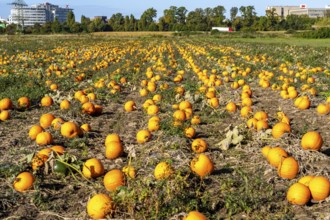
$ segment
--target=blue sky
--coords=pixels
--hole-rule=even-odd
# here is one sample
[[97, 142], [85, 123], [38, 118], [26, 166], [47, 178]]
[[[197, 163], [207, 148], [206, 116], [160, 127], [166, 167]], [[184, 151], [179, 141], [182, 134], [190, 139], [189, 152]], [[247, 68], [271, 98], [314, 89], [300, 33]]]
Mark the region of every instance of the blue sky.
[[[132, 14], [138, 19], [145, 10], [152, 7], [156, 9], [158, 13], [158, 17], [163, 14], [163, 10], [168, 8], [171, 6], [178, 6], [176, 7], [184, 6], [190, 11], [199, 8], [215, 7], [219, 5], [224, 6], [227, 12], [225, 16], [229, 17], [229, 12], [231, 7], [236, 7], [252, 5], [255, 7], [258, 16], [264, 15], [266, 6], [285, 5], [294, 5], [307, 4], [308, 7], [314, 8], [316, 7], [323, 8], [327, 5], [330, 5], [330, 0], [272, 0], [264, 1], [260, 0], [256, 1], [246, 0], [226, 1], [216, 0], [148, 0], [141, 1], [135, 0], [121, 0], [117, 1], [101, 0], [92, 0], [88, 1], [82, 0], [49, 0], [50, 3], [63, 7], [66, 5], [74, 9], [74, 13], [78, 22], [82, 14], [88, 17], [92, 17], [101, 15], [109, 17], [113, 14], [119, 12], [126, 16]], [[7, 4], [13, 0], [0, 0], [0, 17], [7, 18], [10, 13], [10, 5]], [[46, 2], [41, 0], [24, 0], [29, 5]]]

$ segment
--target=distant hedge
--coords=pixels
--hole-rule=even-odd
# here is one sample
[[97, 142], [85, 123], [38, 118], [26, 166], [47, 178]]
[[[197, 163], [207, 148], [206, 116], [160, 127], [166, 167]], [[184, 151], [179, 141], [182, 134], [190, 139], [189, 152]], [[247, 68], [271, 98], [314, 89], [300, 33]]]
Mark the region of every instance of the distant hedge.
[[308, 38], [319, 39], [330, 38], [330, 28], [326, 27], [328, 28], [322, 28], [315, 30], [305, 32], [297, 33], [296, 35], [297, 37]]

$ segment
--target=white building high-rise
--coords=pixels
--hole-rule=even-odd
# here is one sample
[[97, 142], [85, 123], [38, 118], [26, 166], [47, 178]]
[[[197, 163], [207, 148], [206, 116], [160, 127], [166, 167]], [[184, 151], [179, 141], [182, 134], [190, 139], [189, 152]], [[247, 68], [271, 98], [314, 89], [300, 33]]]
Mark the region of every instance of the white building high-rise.
[[57, 18], [60, 23], [62, 23], [66, 21], [67, 15], [68, 12], [73, 10], [68, 7], [68, 6], [64, 8], [48, 3], [43, 3], [35, 5], [19, 7], [14, 7], [11, 9], [11, 13], [9, 17], [9, 23], [21, 24], [24, 26], [32, 26], [37, 23], [41, 24], [42, 25], [46, 23], [47, 22], [52, 22]]

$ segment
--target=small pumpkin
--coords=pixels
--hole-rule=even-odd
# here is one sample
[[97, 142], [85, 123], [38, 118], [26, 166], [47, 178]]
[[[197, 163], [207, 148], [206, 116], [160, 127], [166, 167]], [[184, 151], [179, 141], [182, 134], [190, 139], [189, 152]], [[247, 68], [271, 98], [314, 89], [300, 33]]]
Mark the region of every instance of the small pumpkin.
[[192, 150], [196, 153], [202, 153], [206, 151], [208, 147], [208, 146], [205, 140], [201, 139], [202, 138], [198, 138], [194, 140], [193, 141], [191, 145]]
[[140, 130], [136, 135], [137, 142], [140, 144], [141, 144], [145, 143], [151, 139], [151, 132], [150, 134], [149, 130]]
[[214, 166], [212, 161], [207, 155], [203, 154], [198, 154], [191, 160], [190, 167], [192, 171], [202, 178], [210, 174], [211, 174], [214, 169]]
[[322, 176], [314, 176], [316, 177], [312, 178], [309, 184], [309, 189], [310, 189], [313, 200], [317, 201], [321, 201], [325, 199], [329, 196], [330, 192], [330, 183], [328, 179], [326, 177]]
[[157, 180], [160, 180], [168, 178], [171, 174], [173, 174], [174, 171], [170, 164], [169, 164], [166, 162], [161, 162], [159, 163], [158, 163], [154, 170], [154, 175]]
[[106, 217], [114, 208], [112, 199], [106, 194], [96, 194], [88, 201], [87, 206], [87, 212], [90, 218], [91, 217], [93, 219], [102, 219]]
[[267, 158], [268, 161], [272, 166], [277, 168], [279, 165], [282, 159], [283, 158], [288, 157], [288, 155], [286, 151], [283, 148], [279, 147], [275, 147], [271, 149], [270, 149], [268, 153]]
[[83, 175], [87, 178], [96, 178], [104, 174], [104, 168], [102, 163], [99, 159], [95, 158], [90, 158], [92, 159], [88, 159], [84, 164], [82, 170]]
[[283, 122], [279, 122], [275, 124], [272, 129], [272, 136], [277, 139], [283, 136], [285, 132], [286, 133], [290, 133], [291, 132], [291, 128], [289, 124]]
[[311, 197], [311, 193], [308, 187], [303, 184], [298, 182], [299, 183], [294, 183], [294, 184], [290, 186], [287, 192], [287, 199], [290, 203], [298, 205], [304, 205], [309, 201]]
[[119, 142], [116, 141], [106, 142], [106, 148], [105, 150], [106, 158], [111, 159], [115, 159], [121, 156], [122, 155], [124, 150], [122, 144]]
[[74, 122], [66, 122], [61, 125], [61, 132], [62, 136], [68, 138], [72, 138], [77, 137], [77, 136], [82, 134], [82, 131], [80, 127]]
[[19, 174], [18, 174], [15, 179], [13, 185], [13, 186], [16, 191], [23, 192], [27, 190], [32, 188], [33, 186], [34, 180], [35, 180], [33, 175], [29, 172], [23, 172]]
[[310, 131], [303, 135], [303, 136], [301, 140], [301, 147], [305, 150], [320, 150], [321, 146], [322, 146], [323, 142], [322, 136], [318, 132], [314, 131]]
[[278, 166], [278, 175], [283, 178], [290, 179], [294, 179], [296, 176], [299, 170], [299, 165], [297, 161], [292, 157], [285, 157], [287, 158], [282, 158], [282, 159]]
[[113, 169], [106, 173], [103, 180], [106, 190], [111, 191], [115, 191], [118, 187], [126, 185], [125, 184], [125, 179], [124, 174], [121, 170], [117, 169]]
[[190, 211], [187, 216], [184, 217], [183, 220], [207, 220], [206, 216], [200, 212], [196, 211]]

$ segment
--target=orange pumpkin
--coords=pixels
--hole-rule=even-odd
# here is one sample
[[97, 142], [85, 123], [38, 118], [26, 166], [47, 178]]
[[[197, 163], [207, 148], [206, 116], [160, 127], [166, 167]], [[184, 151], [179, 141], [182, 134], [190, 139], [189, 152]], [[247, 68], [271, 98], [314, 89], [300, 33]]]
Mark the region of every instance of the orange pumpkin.
[[87, 212], [90, 218], [91, 217], [93, 219], [104, 219], [114, 208], [112, 199], [106, 194], [96, 194], [88, 201], [87, 206]]
[[197, 211], [190, 211], [187, 216], [184, 217], [183, 220], [207, 220], [207, 219], [205, 215]]
[[138, 131], [138, 132], [136, 136], [137, 142], [141, 144], [145, 143], [151, 139], [151, 133], [147, 130], [142, 130]]
[[41, 127], [45, 129], [49, 127], [49, 125], [50, 127], [52, 122], [55, 118], [55, 116], [54, 115], [50, 113], [45, 113], [47, 114], [43, 114], [40, 118], [39, 122]]
[[106, 150], [105, 155], [106, 153], [106, 158], [111, 159], [115, 159], [121, 156], [123, 152], [123, 147], [121, 143], [116, 141], [111, 141], [106, 143]]
[[173, 174], [174, 171], [173, 168], [170, 166], [171, 165], [165, 162], [160, 162], [160, 164], [159, 162], [155, 168], [154, 173], [155, 178], [158, 180], [164, 179], [168, 178], [171, 174]]
[[211, 160], [207, 155], [203, 154], [200, 154], [191, 160], [190, 167], [192, 171], [202, 178], [209, 174], [214, 170], [214, 166], [212, 161]]
[[309, 189], [310, 189], [313, 200], [320, 201], [324, 200], [325, 199], [329, 196], [330, 192], [330, 183], [328, 179], [326, 177], [322, 176], [314, 176], [316, 177], [312, 178], [309, 184]]
[[125, 184], [125, 179], [124, 175], [122, 171], [118, 169], [113, 169], [106, 173], [103, 180], [106, 190], [111, 191], [115, 191], [118, 187], [126, 185]]
[[309, 201], [311, 197], [311, 193], [308, 187], [301, 183], [294, 183], [294, 184], [290, 186], [287, 192], [287, 199], [290, 203], [298, 205], [304, 205]]
[[39, 146], [43, 146], [48, 145], [53, 143], [53, 139], [51, 133], [50, 133], [46, 131], [47, 132], [42, 132], [38, 134], [37, 134], [36, 138], [36, 142]]
[[34, 181], [34, 176], [29, 172], [23, 172], [16, 176], [16, 177], [14, 181], [13, 186], [16, 191], [23, 192], [31, 188], [32, 188]]
[[96, 178], [104, 174], [104, 168], [102, 163], [99, 159], [95, 158], [90, 158], [92, 159], [88, 159], [84, 164], [82, 170], [83, 175], [87, 178]]
[[198, 138], [194, 140], [191, 145], [193, 151], [197, 153], [202, 153], [206, 151], [208, 147], [207, 143], [205, 142], [206, 141], [200, 138]]
[[61, 125], [61, 132], [62, 136], [68, 138], [72, 138], [77, 137], [77, 136], [82, 134], [81, 128], [74, 122], [66, 122]]
[[282, 158], [281, 162], [279, 163], [278, 170], [278, 175], [283, 178], [290, 179], [294, 179], [296, 176], [299, 170], [299, 166], [297, 161], [292, 157], [288, 157], [286, 158]]
[[282, 159], [283, 158], [288, 157], [288, 155], [286, 151], [283, 148], [279, 147], [275, 147], [271, 149], [270, 149], [268, 153], [267, 158], [268, 161], [272, 166], [277, 168], [279, 165]]
[[53, 100], [50, 96], [46, 96], [42, 98], [41, 101], [41, 106], [45, 107], [49, 107], [49, 106], [53, 105]]
[[10, 98], [4, 98], [0, 100], [0, 110], [9, 110], [13, 108], [13, 104]]
[[283, 137], [281, 136], [285, 135], [283, 134], [288, 132], [289, 133], [291, 132], [291, 128], [289, 124], [283, 122], [279, 122], [275, 124], [272, 129], [272, 136], [277, 139], [278, 138]]
[[305, 150], [320, 150], [321, 147], [323, 143], [323, 141], [322, 137], [318, 132], [314, 131], [310, 131], [303, 135], [302, 139], [301, 140], [301, 147]]

